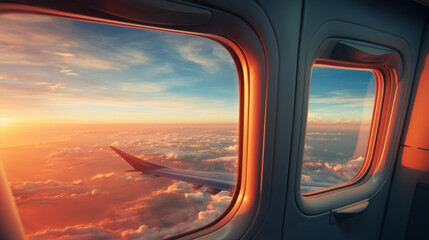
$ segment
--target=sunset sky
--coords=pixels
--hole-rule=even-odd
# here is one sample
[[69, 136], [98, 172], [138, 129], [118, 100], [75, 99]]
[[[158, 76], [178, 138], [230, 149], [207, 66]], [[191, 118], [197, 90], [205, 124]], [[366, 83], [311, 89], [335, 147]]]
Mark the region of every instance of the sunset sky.
[[142, 159], [166, 166], [181, 169], [236, 173], [238, 144], [238, 81], [235, 66], [228, 52], [218, 44], [202, 38], [110, 26], [37, 16], [3, 15], [0, 20], [0, 158], [5, 168], [26, 234], [28, 239], [119, 239], [157, 239], [190, 230], [211, 222], [224, 211], [231, 199], [230, 192], [224, 191], [214, 196], [201, 190], [195, 191], [190, 184], [165, 178], [152, 178], [124, 171], [132, 168], [108, 147], [113, 145]]
[[1, 99], [0, 122], [6, 122], [34, 120], [53, 120], [89, 122], [237, 122], [238, 96], [238, 81], [234, 63], [228, 52], [218, 44], [206, 39], [181, 35], [81, 22], [37, 16], [15, 15], [3, 15], [0, 22], [0, 89]]
[[[5, 168], [27, 237], [31, 239], [95, 239], [156, 239], [190, 230], [211, 222], [224, 211], [231, 199], [229, 192], [224, 191], [214, 196], [201, 190], [193, 190], [190, 184], [165, 178], [154, 178], [124, 171], [132, 168], [108, 148], [112, 144], [124, 151], [151, 162], [179, 169], [236, 173], [238, 164], [239, 104], [237, 71], [231, 56], [222, 46], [210, 40], [189, 36], [104, 25], [31, 15], [2, 15], [0, 19], [0, 158]], [[360, 147], [366, 141], [374, 102], [375, 86], [374, 75], [370, 72], [314, 67], [311, 80], [308, 121], [303, 172], [303, 180], [310, 182], [325, 182], [337, 184], [351, 176], [362, 161], [365, 150]]]

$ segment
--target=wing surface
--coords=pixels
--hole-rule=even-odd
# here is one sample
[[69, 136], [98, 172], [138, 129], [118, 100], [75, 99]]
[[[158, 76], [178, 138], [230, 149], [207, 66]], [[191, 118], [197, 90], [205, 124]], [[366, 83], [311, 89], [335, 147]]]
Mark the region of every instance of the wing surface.
[[155, 176], [169, 177], [170, 178], [194, 184], [192, 188], [197, 189], [203, 186], [207, 187], [206, 191], [212, 194], [216, 194], [223, 190], [229, 191], [233, 191], [235, 187], [235, 174], [227, 173], [214, 172], [200, 171], [193, 171], [170, 168], [152, 163], [138, 158], [122, 151], [115, 147], [111, 146], [111, 149], [114, 151], [132, 166], [135, 168], [130, 171], [138, 171], [144, 174]]

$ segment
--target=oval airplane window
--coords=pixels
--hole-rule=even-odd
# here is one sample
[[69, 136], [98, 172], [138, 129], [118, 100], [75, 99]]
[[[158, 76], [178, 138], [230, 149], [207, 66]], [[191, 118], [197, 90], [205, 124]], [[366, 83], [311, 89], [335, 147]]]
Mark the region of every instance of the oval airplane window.
[[62, 238], [151, 239], [163, 238], [200, 227], [215, 220], [228, 206], [235, 188], [237, 176], [239, 133], [239, 95], [237, 73], [234, 61], [225, 48], [213, 41], [197, 37], [69, 20], [35, 15], [2, 15], [0, 23], [0, 89], [1, 93], [0, 128], [0, 154], [18, 209], [28, 239]]
[[308, 109], [307, 122], [301, 179], [301, 194], [313, 193], [351, 181], [359, 172], [365, 172], [371, 160], [367, 153], [370, 132], [375, 103], [377, 81], [374, 72], [369, 69], [354, 69], [340, 68], [333, 66], [317, 64], [313, 66], [310, 83], [309, 105]]

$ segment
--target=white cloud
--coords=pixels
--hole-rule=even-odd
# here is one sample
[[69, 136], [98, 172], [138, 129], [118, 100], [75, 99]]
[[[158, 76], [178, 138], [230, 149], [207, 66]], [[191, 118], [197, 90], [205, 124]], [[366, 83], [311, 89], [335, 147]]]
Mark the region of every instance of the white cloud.
[[116, 173], [112, 172], [105, 174], [100, 173], [91, 178], [91, 180], [99, 180], [111, 177], [116, 175]]
[[54, 54], [64, 57], [73, 57], [76, 56], [72, 53], [67, 53], [55, 52]]
[[115, 233], [105, 229], [95, 226], [87, 225], [89, 226], [83, 225], [78, 225], [74, 226], [70, 226], [63, 229], [52, 229], [40, 232], [33, 234], [27, 235], [27, 239], [32, 240], [52, 239], [73, 240], [91, 240], [96, 239], [105, 240], [116, 239], [119, 237]]
[[[180, 54], [182, 58], [200, 65], [207, 73], [214, 74], [221, 71], [225, 71], [225, 69], [222, 69], [225, 63], [232, 65], [232, 58], [225, 49], [221, 46], [214, 43], [209, 40], [200, 38], [196, 38], [194, 39], [190, 39], [185, 42], [172, 39], [170, 38], [168, 42], [174, 45], [176, 51]], [[231, 71], [228, 68], [227, 71]]]
[[65, 148], [61, 150], [54, 152], [51, 153], [46, 157], [51, 158], [61, 158], [67, 156], [71, 154], [75, 154], [79, 153], [80, 154], [86, 152], [79, 147], [73, 147], [71, 148]]
[[234, 152], [238, 150], [238, 145], [236, 144], [234, 145], [232, 145], [225, 148], [225, 150], [229, 151], [233, 151]]
[[73, 198], [84, 197], [99, 194], [99, 190], [92, 190], [87, 187], [82, 180], [77, 180], [70, 182], [62, 182], [52, 179], [44, 181], [37, 181], [33, 182], [27, 181], [22, 184], [18, 185], [12, 185], [11, 188], [15, 198], [15, 200], [18, 205], [27, 204], [45, 204], [61, 200]]

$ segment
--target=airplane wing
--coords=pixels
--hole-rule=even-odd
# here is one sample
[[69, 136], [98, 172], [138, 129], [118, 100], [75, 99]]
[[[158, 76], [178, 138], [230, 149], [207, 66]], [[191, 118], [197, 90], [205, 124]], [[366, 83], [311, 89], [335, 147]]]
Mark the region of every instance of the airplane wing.
[[232, 192], [234, 190], [236, 181], [235, 174], [227, 173], [214, 172], [200, 171], [192, 171], [169, 168], [167, 167], [151, 163], [138, 158], [122, 151], [117, 148], [110, 146], [113, 151], [114, 151], [132, 166], [134, 167], [134, 171], [140, 172], [147, 175], [167, 177], [178, 180], [187, 182], [193, 184], [193, 189], [198, 189], [203, 186], [207, 187], [206, 192], [210, 193], [215, 195], [221, 191], [224, 190]]

